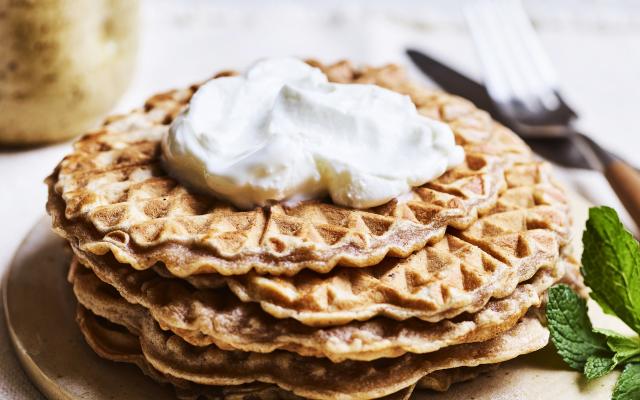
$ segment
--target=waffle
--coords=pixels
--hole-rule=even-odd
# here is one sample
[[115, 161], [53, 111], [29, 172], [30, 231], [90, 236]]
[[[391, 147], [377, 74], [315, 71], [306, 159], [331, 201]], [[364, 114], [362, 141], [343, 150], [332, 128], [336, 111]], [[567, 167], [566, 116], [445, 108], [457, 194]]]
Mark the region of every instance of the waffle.
[[529, 162], [532, 156], [527, 146], [510, 131], [496, 123], [465, 100], [412, 85], [395, 66], [355, 70], [346, 62], [324, 68], [331, 80], [344, 82], [373, 83], [410, 95], [420, 112], [448, 123], [455, 133], [457, 143], [465, 148], [466, 161], [437, 179], [412, 191], [403, 202], [395, 200], [373, 209], [357, 210], [340, 207], [326, 201], [303, 202], [293, 207], [279, 205], [247, 211], [239, 211], [222, 202], [189, 191], [167, 175], [162, 166], [159, 141], [173, 119], [186, 105], [197, 86], [158, 95], [148, 100], [144, 108], [109, 120], [95, 132], [85, 135], [75, 143], [74, 151], [63, 160], [47, 180], [49, 187], [48, 209], [57, 231], [84, 251], [100, 255], [110, 252], [121, 262], [143, 270], [162, 262], [173, 275], [181, 277], [204, 273], [218, 273], [224, 275], [241, 275], [253, 270], [260, 274], [293, 275], [306, 268], [322, 273], [328, 272], [336, 265], [363, 267], [378, 264], [386, 255], [405, 257], [429, 243], [437, 242], [449, 227], [464, 229], [496, 204], [498, 194], [505, 188], [505, 173], [518, 164]]
[[68, 241], [75, 255], [69, 275], [78, 304], [78, 322], [89, 344], [103, 358], [137, 365], [149, 377], [174, 387], [180, 398], [229, 399], [350, 399], [371, 398], [406, 399], [416, 387], [445, 391], [452, 383], [473, 378], [505, 361], [545, 346], [549, 334], [537, 318], [547, 289], [575, 269], [564, 252], [570, 239], [570, 216], [567, 198], [550, 173], [549, 165], [536, 159], [520, 139], [463, 99], [418, 87], [406, 79], [398, 66], [356, 69], [344, 61], [328, 67], [309, 61], [323, 69], [332, 82], [372, 83], [410, 96], [420, 113], [448, 123], [465, 152], [465, 162], [436, 179], [385, 205], [364, 210], [340, 207], [325, 199], [241, 211], [222, 201], [190, 190], [166, 174], [159, 144], [174, 118], [184, 109], [199, 85], [155, 95], [140, 109], [108, 119], [103, 126], [77, 140], [72, 151], [46, 180], [49, 190], [47, 206], [55, 230]]
[[[268, 354], [221, 350], [214, 346], [194, 347], [179, 337], [163, 330], [149, 317], [132, 321], [122, 314], [114, 312], [107, 320], [124, 327], [138, 337], [140, 349], [147, 363], [163, 375], [203, 385], [219, 386], [240, 385], [256, 382], [274, 384], [299, 396], [320, 399], [335, 399], [380, 398], [410, 387], [428, 374], [448, 369], [498, 363], [542, 348], [548, 342], [548, 332], [533, 314], [524, 318], [510, 330], [486, 342], [453, 346], [441, 351], [423, 355], [408, 354], [401, 357], [368, 362], [352, 361], [333, 363], [327, 359], [297, 356], [292, 353], [278, 351]], [[86, 331], [87, 320], [94, 315], [80, 307], [79, 319], [81, 328]], [[137, 313], [136, 307], [120, 300], [133, 310], [129, 314]]]
[[[218, 287], [226, 283], [239, 298], [246, 302], [259, 302], [265, 311], [278, 318], [294, 318], [308, 325], [321, 326], [346, 323], [352, 320], [365, 320], [380, 315], [396, 319], [418, 318], [432, 322], [453, 317], [461, 313], [478, 311], [492, 297], [503, 297], [511, 293], [519, 282], [529, 279], [538, 269], [556, 263], [559, 249], [568, 242], [570, 223], [568, 201], [564, 193], [552, 180], [549, 164], [534, 161], [514, 167], [507, 174], [508, 189], [499, 196], [496, 206], [464, 231], [447, 233], [444, 240], [428, 246], [405, 259], [388, 258], [376, 266], [358, 269], [352, 268], [336, 268], [325, 275], [305, 270], [294, 276], [265, 276], [254, 273], [228, 278], [209, 275], [199, 275], [186, 278], [193, 286], [200, 288]], [[160, 271], [161, 275], [170, 276], [167, 272]]]
[[[279, 388], [275, 385], [254, 383], [234, 386], [221, 387], [198, 385], [164, 375], [150, 366], [142, 354], [138, 340], [134, 335], [118, 326], [92, 314], [80, 306], [78, 312], [78, 322], [86, 341], [95, 352], [102, 357], [112, 361], [135, 364], [148, 376], [160, 383], [173, 385], [180, 400], [202, 399], [211, 400], [300, 400], [300, 397]], [[488, 364], [475, 367], [463, 367], [437, 371], [420, 379], [416, 386], [422, 389], [427, 389], [437, 391], [446, 391], [452, 384], [467, 381], [497, 368], [499, 364]], [[384, 397], [384, 400], [407, 400], [413, 390], [413, 386]]]
[[129, 316], [132, 325], [147, 312], [165, 329], [170, 330], [192, 345], [203, 346], [214, 344], [221, 349], [268, 353], [278, 350], [287, 350], [305, 356], [325, 357], [337, 363], [346, 359], [367, 361], [386, 357], [397, 357], [405, 353], [428, 353], [456, 344], [483, 341], [509, 329], [531, 308], [540, 306], [544, 292], [564, 275], [564, 263], [558, 263], [541, 270], [529, 281], [520, 285], [507, 297], [490, 301], [484, 309], [474, 314], [469, 314], [455, 321], [447, 320], [431, 323], [413, 319], [401, 323], [383, 318], [324, 328], [309, 327], [290, 319], [279, 320], [267, 315], [255, 304], [241, 302], [226, 290], [195, 290], [181, 280], [160, 278], [151, 271], [134, 271], [126, 266], [105, 265], [91, 262], [91, 270], [74, 266], [70, 275], [74, 291], [81, 304], [100, 316], [107, 317], [114, 312], [127, 316], [131, 309], [122, 299], [140, 306], [137, 313]]
[[[472, 313], [482, 308], [491, 297], [501, 298], [510, 294], [518, 283], [529, 279], [538, 269], [556, 264], [559, 247], [567, 241], [570, 222], [566, 196], [553, 182], [548, 164], [534, 161], [514, 167], [507, 174], [508, 188], [500, 196], [495, 206], [463, 232], [445, 234], [446, 239], [430, 245], [405, 259], [388, 258], [376, 266], [360, 268], [339, 267], [326, 274], [305, 270], [292, 277], [263, 276], [252, 272], [242, 276], [200, 275], [185, 278], [196, 288], [211, 288], [226, 285], [244, 302], [259, 302], [266, 312], [278, 318], [294, 318], [309, 326], [323, 326], [348, 323], [353, 320], [365, 320], [377, 316], [404, 319], [415, 317], [432, 322], [454, 317], [463, 312]], [[99, 256], [77, 250], [85, 262], [100, 263]], [[155, 270], [168, 278], [173, 275], [156, 265]]]
[[[83, 335], [90, 346], [99, 356], [112, 361], [134, 364], [140, 368], [143, 373], [159, 383], [172, 385], [178, 398], [182, 400], [302, 400], [304, 399], [273, 384], [255, 383], [225, 386], [198, 385], [191, 382], [163, 374], [151, 366], [143, 356], [138, 338], [123, 327], [96, 316], [79, 305], [77, 313], [77, 320]], [[441, 371], [435, 376], [420, 382], [423, 388], [440, 388], [448, 384], [459, 381], [460, 372], [456, 369]], [[384, 397], [383, 400], [407, 400], [415, 387], [411, 386]]]

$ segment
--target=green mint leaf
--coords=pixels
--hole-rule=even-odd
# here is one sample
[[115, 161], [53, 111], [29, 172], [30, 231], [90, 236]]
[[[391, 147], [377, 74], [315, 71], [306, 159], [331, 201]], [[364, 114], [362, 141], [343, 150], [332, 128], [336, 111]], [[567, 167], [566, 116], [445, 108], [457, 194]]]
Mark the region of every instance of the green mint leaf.
[[625, 336], [614, 331], [602, 328], [594, 328], [594, 332], [601, 334], [606, 336], [607, 345], [615, 354], [612, 360], [616, 366], [640, 361], [640, 337], [636, 336], [632, 337]]
[[613, 392], [612, 400], [636, 400], [640, 399], [640, 364], [628, 364], [618, 379]]
[[[560, 356], [574, 369], [582, 370], [587, 379], [594, 379], [607, 374], [618, 366], [626, 365], [615, 386], [612, 400], [640, 400], [640, 336], [628, 337], [607, 329], [594, 329], [588, 316], [586, 301], [581, 298], [568, 287], [562, 284], [549, 289], [547, 312], [547, 318], [552, 340]], [[582, 270], [585, 282], [592, 290], [591, 297], [598, 302], [605, 312], [615, 315], [640, 335], [640, 245], [621, 224], [614, 210], [606, 207], [591, 208], [583, 238], [584, 251], [582, 258]]]
[[629, 337], [608, 329], [594, 327], [593, 331], [605, 336], [609, 348], [615, 353], [617, 358], [621, 360], [624, 360], [632, 358], [636, 356], [640, 356], [640, 337], [638, 336]]
[[589, 357], [597, 356], [611, 359], [613, 355], [606, 343], [606, 336], [593, 331], [592, 325], [587, 314], [587, 308], [585, 300], [581, 298], [566, 285], [558, 285], [549, 289], [547, 308], [546, 312], [552, 340], [559, 354], [568, 365], [577, 370], [583, 371]]
[[616, 365], [627, 363], [640, 358], [640, 338], [636, 337], [627, 337], [619, 335], [615, 336], [607, 337], [607, 344], [612, 351], [616, 353], [613, 359]]
[[609, 357], [595, 356], [590, 356], [587, 360], [584, 367], [584, 373], [585, 377], [589, 380], [595, 379], [605, 375], [612, 371], [615, 368], [616, 364], [613, 359]]
[[603, 335], [607, 337], [607, 338], [611, 337], [615, 337], [624, 338], [625, 336], [615, 331], [605, 328], [598, 327], [594, 327], [593, 329], [594, 331]]
[[583, 237], [582, 271], [585, 282], [592, 290], [591, 297], [599, 303], [605, 311], [611, 311], [635, 331], [640, 333], [640, 248], [638, 243], [629, 232], [625, 230], [614, 210], [607, 207], [598, 207], [589, 209], [589, 218]]

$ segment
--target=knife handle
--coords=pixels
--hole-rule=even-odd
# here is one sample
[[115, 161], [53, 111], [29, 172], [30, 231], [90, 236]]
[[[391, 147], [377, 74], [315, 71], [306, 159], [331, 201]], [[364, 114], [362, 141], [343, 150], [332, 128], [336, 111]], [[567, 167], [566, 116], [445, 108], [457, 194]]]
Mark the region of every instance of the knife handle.
[[604, 175], [634, 221], [639, 228], [640, 226], [640, 173], [627, 163], [618, 159], [614, 159], [604, 166]]

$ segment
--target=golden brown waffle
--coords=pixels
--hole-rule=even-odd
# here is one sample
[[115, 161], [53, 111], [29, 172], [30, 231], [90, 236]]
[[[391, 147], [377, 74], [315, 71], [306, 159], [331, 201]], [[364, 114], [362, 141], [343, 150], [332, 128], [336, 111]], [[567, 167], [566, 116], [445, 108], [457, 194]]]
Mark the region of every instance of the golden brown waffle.
[[197, 288], [216, 287], [224, 283], [244, 302], [259, 302], [265, 311], [278, 318], [293, 318], [312, 326], [334, 325], [381, 315], [396, 319], [404, 319], [414, 317], [433, 322], [465, 312], [471, 313], [481, 309], [490, 297], [503, 297], [511, 293], [518, 283], [528, 279], [540, 268], [555, 264], [560, 246], [568, 240], [570, 222], [567, 197], [553, 181], [548, 163], [532, 162], [515, 167], [507, 173], [509, 188], [500, 195], [496, 205], [486, 214], [464, 231], [445, 234], [446, 239], [428, 246], [405, 259], [388, 258], [376, 266], [358, 269], [350, 268], [336, 268], [326, 275], [304, 270], [294, 276], [265, 276], [254, 273], [223, 279], [219, 276], [199, 275], [185, 278]]
[[[377, 266], [361, 268], [336, 268], [325, 275], [305, 270], [292, 277], [264, 276], [251, 272], [243, 276], [198, 275], [186, 278], [197, 288], [216, 287], [226, 284], [244, 302], [259, 302], [264, 310], [278, 318], [293, 318], [313, 327], [340, 324], [355, 320], [364, 320], [380, 315], [398, 319], [416, 317], [432, 322], [453, 317], [463, 312], [472, 313], [482, 308], [491, 297], [503, 297], [511, 293], [519, 282], [529, 279], [538, 269], [556, 264], [559, 246], [566, 242], [570, 222], [566, 196], [553, 182], [548, 164], [532, 161], [518, 166], [507, 172], [508, 189], [500, 195], [495, 206], [465, 231], [445, 235], [446, 239], [430, 245], [405, 259], [388, 258]], [[93, 257], [89, 252], [82, 258]]]
[[[152, 271], [137, 271], [104, 256], [91, 256], [76, 250], [78, 257], [92, 269], [73, 268], [74, 292], [83, 305], [99, 315], [108, 316], [104, 308], [114, 309], [119, 304], [123, 307], [119, 312], [125, 316], [130, 307], [119, 300], [121, 296], [129, 302], [144, 307], [163, 329], [169, 329], [193, 345], [202, 346], [213, 344], [224, 349], [268, 353], [279, 349], [291, 351], [306, 356], [326, 357], [337, 363], [346, 359], [371, 360], [386, 357], [397, 357], [407, 352], [428, 353], [456, 344], [483, 341], [509, 329], [531, 308], [540, 305], [544, 292], [564, 275], [564, 263], [554, 261], [537, 272], [530, 280], [520, 285], [506, 298], [490, 300], [479, 312], [462, 316], [453, 321], [447, 320], [431, 323], [415, 319], [399, 322], [383, 318], [323, 328], [313, 328], [291, 319], [276, 319], [263, 312], [257, 304], [241, 302], [226, 289], [195, 289], [181, 279], [161, 278]], [[134, 321], [139, 316], [131, 316]]]
[[[446, 240], [442, 240], [419, 251], [406, 259], [387, 259], [377, 266], [364, 268], [336, 268], [325, 275], [305, 270], [292, 277], [276, 277], [259, 275], [253, 272], [243, 276], [225, 277], [217, 275], [199, 275], [186, 278], [193, 286], [200, 288], [218, 287], [226, 283], [244, 302], [259, 302], [267, 312], [279, 318], [293, 317], [308, 325], [320, 326], [344, 323], [354, 319], [365, 320], [378, 314], [397, 319], [416, 317], [434, 322], [444, 318], [450, 318], [462, 312], [474, 312], [483, 306], [490, 297], [504, 297], [512, 292], [516, 284], [531, 277], [537, 269], [554, 264], [558, 256], [558, 246], [565, 236], [564, 228], [568, 223], [566, 199], [563, 192], [548, 182], [550, 174], [547, 164], [535, 162], [528, 166], [525, 176], [538, 175], [538, 183], [525, 186], [510, 186], [499, 198], [493, 210], [471, 226], [466, 234], [475, 244], [450, 234], [445, 235]], [[159, 267], [155, 269], [164, 276], [173, 276]]]
[[531, 151], [510, 131], [496, 124], [465, 100], [411, 85], [396, 66], [357, 70], [342, 62], [325, 69], [332, 80], [347, 82], [371, 82], [410, 95], [421, 112], [448, 123], [454, 131], [457, 142], [465, 148], [466, 162], [433, 181], [413, 191], [406, 202], [392, 201], [385, 205], [369, 210], [352, 210], [321, 201], [304, 202], [294, 207], [274, 206], [242, 213], [222, 202], [190, 192], [167, 175], [161, 164], [159, 141], [171, 121], [185, 107], [196, 87], [153, 96], [143, 108], [107, 121], [100, 129], [79, 139], [72, 153], [61, 162], [48, 180], [49, 188], [48, 208], [57, 231], [84, 251], [100, 255], [111, 251], [120, 262], [131, 264], [135, 269], [146, 269], [161, 261], [172, 274], [183, 277], [195, 274], [216, 272], [225, 275], [241, 275], [253, 269], [259, 273], [293, 275], [306, 267], [318, 272], [329, 272], [336, 264], [361, 267], [377, 264], [387, 255], [406, 257], [426, 244], [441, 239], [447, 226], [464, 229], [495, 204], [498, 194], [504, 187], [505, 175], [515, 164], [531, 162]]
[[[137, 365], [142, 371], [146, 375], [160, 383], [173, 385], [179, 399], [185, 400], [302, 400], [302, 398], [271, 384], [259, 383], [225, 386], [216, 386], [200, 385], [162, 374], [150, 365], [143, 356], [139, 339], [123, 327], [96, 316], [79, 305], [77, 313], [78, 324], [88, 344], [99, 356], [112, 361], [128, 363]], [[439, 387], [452, 381], [457, 381], [460, 372], [456, 370], [440, 371], [438, 375], [429, 379], [427, 387]], [[413, 390], [413, 385], [400, 391], [384, 397], [384, 400], [407, 400]]]
[[[164, 331], [149, 317], [136, 320], [134, 326], [131, 320], [119, 313], [113, 313], [107, 319], [126, 328], [139, 337], [141, 351], [147, 363], [164, 375], [202, 385], [225, 386], [259, 382], [275, 384], [283, 389], [305, 397], [321, 399], [350, 399], [383, 397], [409, 387], [428, 374], [441, 370], [501, 362], [542, 348], [548, 342], [548, 332], [534, 316], [525, 317], [511, 330], [485, 342], [453, 346], [441, 351], [423, 355], [408, 354], [401, 357], [368, 362], [350, 361], [335, 363], [323, 358], [303, 357], [288, 352], [278, 351], [267, 354], [221, 350], [213, 346], [195, 347], [185, 342], [180, 337]], [[130, 314], [137, 313], [140, 308], [126, 303], [132, 310]]]
[[285, 399], [298, 400], [302, 398], [282, 390], [273, 385], [256, 383], [226, 387], [198, 385], [190, 382], [165, 375], [155, 369], [144, 359], [138, 338], [123, 327], [112, 323], [104, 319], [95, 316], [79, 306], [77, 314], [77, 321], [85, 339], [92, 349], [101, 357], [114, 361], [135, 364], [141, 369], [143, 373], [159, 383], [173, 385], [178, 398], [183, 400], [192, 399], [222, 399], [229, 400], [233, 399], [242, 400], [259, 399], [268, 400]]
[[[112, 361], [135, 364], [148, 376], [160, 383], [169, 383], [173, 385], [180, 400], [190, 399], [225, 400], [285, 400], [289, 399], [296, 400], [301, 398], [274, 385], [255, 383], [235, 386], [217, 387], [198, 385], [164, 375], [150, 366], [142, 354], [137, 337], [121, 327], [93, 314], [80, 306], [78, 312], [78, 322], [81, 330], [87, 342], [94, 351], [102, 357]], [[418, 381], [417, 388], [438, 391], [446, 391], [452, 384], [467, 381], [497, 368], [499, 364], [489, 364], [476, 367], [463, 367], [437, 371], [424, 377]], [[407, 400], [414, 388], [410, 387], [383, 398], [386, 400]]]

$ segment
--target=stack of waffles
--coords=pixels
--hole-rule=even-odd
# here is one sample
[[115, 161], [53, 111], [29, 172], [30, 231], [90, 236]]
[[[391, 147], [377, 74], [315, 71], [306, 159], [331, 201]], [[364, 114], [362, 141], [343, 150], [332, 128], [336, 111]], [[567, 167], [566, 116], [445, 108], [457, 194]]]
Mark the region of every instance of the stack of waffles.
[[536, 159], [517, 137], [465, 100], [411, 84], [397, 66], [357, 69], [345, 61], [327, 67], [311, 61], [335, 82], [376, 84], [410, 96], [421, 114], [449, 123], [466, 154], [466, 162], [413, 192], [406, 198], [367, 210], [347, 209], [322, 200], [239, 211], [223, 201], [191, 191], [167, 175], [158, 143], [174, 118], [184, 109], [198, 86], [156, 95], [140, 109], [107, 120], [101, 128], [82, 137], [50, 176], [48, 208], [55, 230], [69, 242], [75, 256], [68, 275], [78, 301], [77, 320], [88, 344], [104, 359], [135, 364], [152, 379], [174, 386], [179, 397], [246, 399], [291, 398], [335, 399], [408, 398], [415, 387], [444, 391], [454, 382], [470, 379], [507, 360], [545, 347], [549, 334], [537, 315], [548, 287], [565, 277], [576, 280], [574, 264], [565, 256], [570, 230], [568, 202], [563, 190], [555, 183], [548, 165]]

